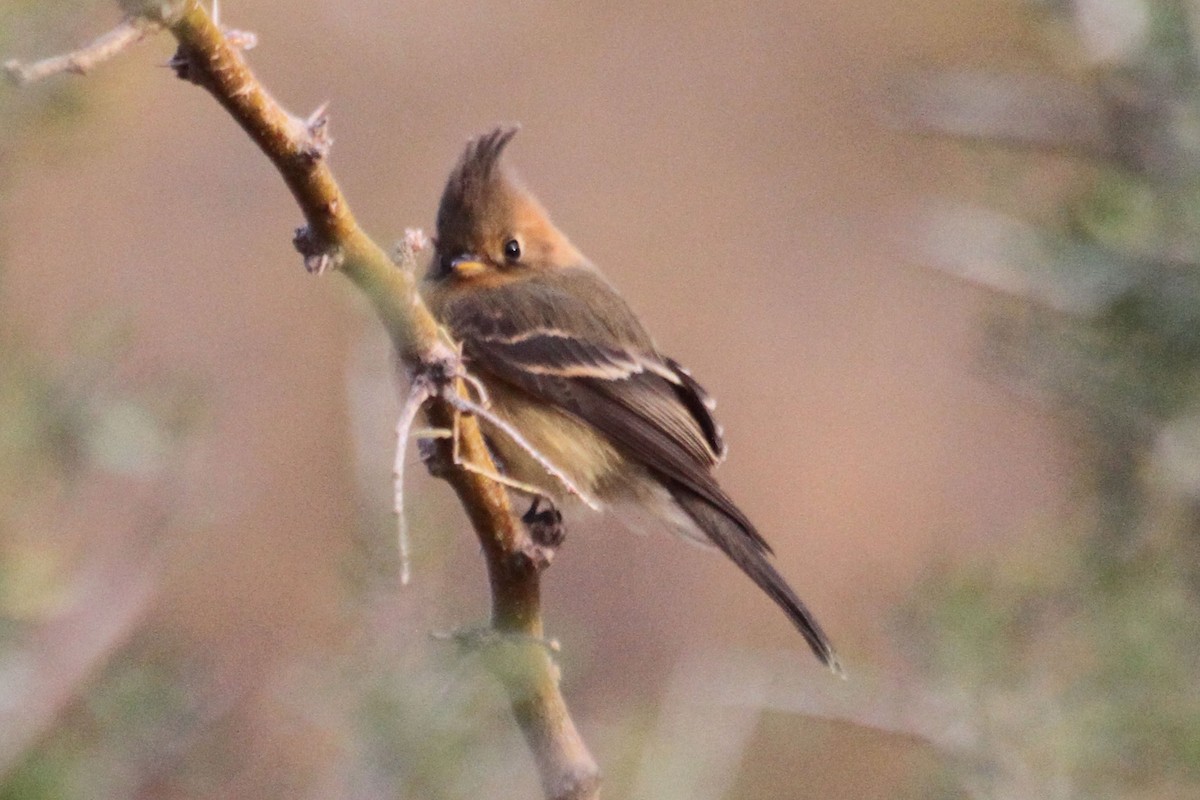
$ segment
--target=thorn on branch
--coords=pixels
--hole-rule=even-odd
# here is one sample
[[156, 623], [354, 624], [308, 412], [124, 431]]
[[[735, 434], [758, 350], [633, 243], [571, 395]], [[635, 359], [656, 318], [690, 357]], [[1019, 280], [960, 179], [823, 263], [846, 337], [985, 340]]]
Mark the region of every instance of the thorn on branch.
[[[166, 66], [174, 71], [179, 79], [192, 83], [202, 88], [211, 89], [203, 71], [195, 68], [192, 57], [183, 44], [181, 43], [172, 57], [167, 61]], [[247, 51], [257, 46], [258, 42], [257, 34], [247, 31], [227, 28], [219, 26], [222, 34], [229, 45], [236, 50]]]
[[323, 274], [328, 270], [338, 268], [344, 260], [344, 255], [341, 248], [322, 241], [313, 233], [308, 225], [297, 228], [293, 240], [294, 247], [304, 258], [305, 269], [311, 274], [319, 276]]
[[305, 142], [301, 152], [302, 156], [311, 162], [317, 161], [328, 157], [333, 143], [329, 130], [328, 100], [311, 113], [303, 122], [305, 133]]
[[27, 64], [15, 59], [6, 61], [3, 66], [6, 75], [16, 85], [21, 86], [62, 73], [85, 74], [106, 61], [118, 55], [144, 39], [148, 35], [162, 27], [159, 22], [140, 16], [130, 16], [120, 22], [116, 27], [75, 51], [47, 58]]
[[417, 269], [417, 256], [431, 246], [432, 240], [420, 228], [410, 228], [405, 230], [404, 238], [393, 246], [391, 254], [392, 261], [401, 269], [409, 273], [415, 273]]
[[211, 15], [212, 20], [220, 29], [231, 46], [242, 51], [249, 51], [258, 45], [258, 36], [253, 32], [230, 28], [221, 23], [220, 15], [221, 9], [219, 0], [213, 0]]
[[200, 72], [193, 69], [191, 60], [182, 43], [171, 57], [164, 65], [173, 71], [178, 79], [201, 86]]
[[258, 37], [256, 33], [247, 30], [222, 28], [227, 40], [231, 46], [242, 51], [248, 51], [254, 49], [258, 43]]

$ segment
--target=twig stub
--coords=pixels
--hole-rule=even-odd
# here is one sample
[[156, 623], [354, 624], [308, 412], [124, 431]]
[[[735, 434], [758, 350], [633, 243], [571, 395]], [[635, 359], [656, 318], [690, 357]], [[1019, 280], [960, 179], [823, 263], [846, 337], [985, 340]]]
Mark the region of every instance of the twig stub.
[[141, 16], [130, 16], [123, 20], [114, 28], [75, 51], [46, 58], [27, 64], [15, 59], [5, 61], [3, 67], [8, 78], [17, 85], [21, 86], [62, 73], [82, 75], [141, 41], [150, 33], [160, 28], [160, 22]]
[[319, 241], [308, 225], [297, 227], [293, 237], [293, 244], [295, 248], [304, 258], [305, 269], [311, 274], [319, 276], [323, 274], [328, 270], [340, 266], [344, 259], [344, 252], [336, 245]]
[[419, 228], [410, 228], [405, 230], [404, 238], [395, 244], [391, 254], [393, 261], [397, 267], [409, 273], [415, 274], [417, 267], [417, 256], [431, 246], [433, 240]]
[[304, 120], [303, 125], [305, 131], [306, 145], [301, 152], [302, 156], [314, 161], [328, 157], [333, 141], [329, 131], [328, 100], [317, 108]]

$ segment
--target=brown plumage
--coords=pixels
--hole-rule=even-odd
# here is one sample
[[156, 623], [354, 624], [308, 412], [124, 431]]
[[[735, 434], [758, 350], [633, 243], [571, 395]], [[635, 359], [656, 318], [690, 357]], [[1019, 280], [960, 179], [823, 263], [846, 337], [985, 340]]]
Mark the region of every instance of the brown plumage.
[[[590, 497], [604, 504], [635, 503], [679, 532], [718, 547], [784, 610], [822, 662], [840, 672], [832, 648], [817, 622], [770, 563], [770, 547], [716, 481], [712, 471], [725, 454], [721, 431], [712, 414], [713, 402], [679, 363], [661, 355], [628, 305], [592, 265], [551, 222], [546, 212], [500, 159], [516, 129], [499, 128], [470, 141], [448, 180], [438, 212], [436, 247], [422, 290], [432, 311], [462, 345], [468, 369], [487, 386], [494, 412], [519, 428], [526, 438]], [[502, 434], [488, 436], [504, 469], [515, 478], [559, 496], [558, 487], [539, 464]]]

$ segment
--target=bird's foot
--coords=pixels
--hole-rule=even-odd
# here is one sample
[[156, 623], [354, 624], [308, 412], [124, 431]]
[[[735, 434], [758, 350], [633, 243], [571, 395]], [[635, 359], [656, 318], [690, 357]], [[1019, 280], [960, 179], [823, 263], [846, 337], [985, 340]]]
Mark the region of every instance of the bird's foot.
[[565, 540], [566, 533], [561, 512], [546, 498], [536, 495], [528, 510], [521, 518], [529, 535], [528, 539], [514, 556], [521, 561], [521, 566], [541, 572], [550, 565], [558, 548]]
[[[565, 541], [566, 533], [561, 512], [546, 498], [539, 496], [535, 496], [529, 508], [522, 517], [522, 521], [525, 525], [533, 542], [538, 545], [556, 550]], [[546, 507], [541, 507], [544, 502]]]
[[[529, 536], [519, 549], [512, 554], [514, 566], [520, 569], [542, 572], [550, 565], [558, 548], [565, 539], [565, 530], [562, 519], [562, 514], [543, 496], [535, 496], [530, 508], [521, 518]], [[548, 507], [539, 508], [544, 501]]]

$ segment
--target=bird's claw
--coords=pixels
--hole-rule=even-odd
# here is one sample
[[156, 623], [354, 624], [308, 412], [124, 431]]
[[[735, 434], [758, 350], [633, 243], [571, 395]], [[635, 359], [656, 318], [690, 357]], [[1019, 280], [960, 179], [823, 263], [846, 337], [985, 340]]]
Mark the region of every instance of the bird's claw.
[[[512, 555], [513, 565], [520, 570], [541, 572], [551, 564], [558, 548], [565, 539], [565, 531], [562, 514], [543, 497], [536, 495], [530, 507], [521, 519], [528, 533], [528, 539]], [[543, 501], [547, 503], [547, 508], [540, 508]]]
[[[545, 548], [556, 549], [565, 541], [566, 533], [562, 514], [553, 504], [541, 497], [535, 497], [530, 507], [522, 517], [522, 521], [525, 525], [533, 542]], [[539, 508], [544, 500], [547, 507]]]

